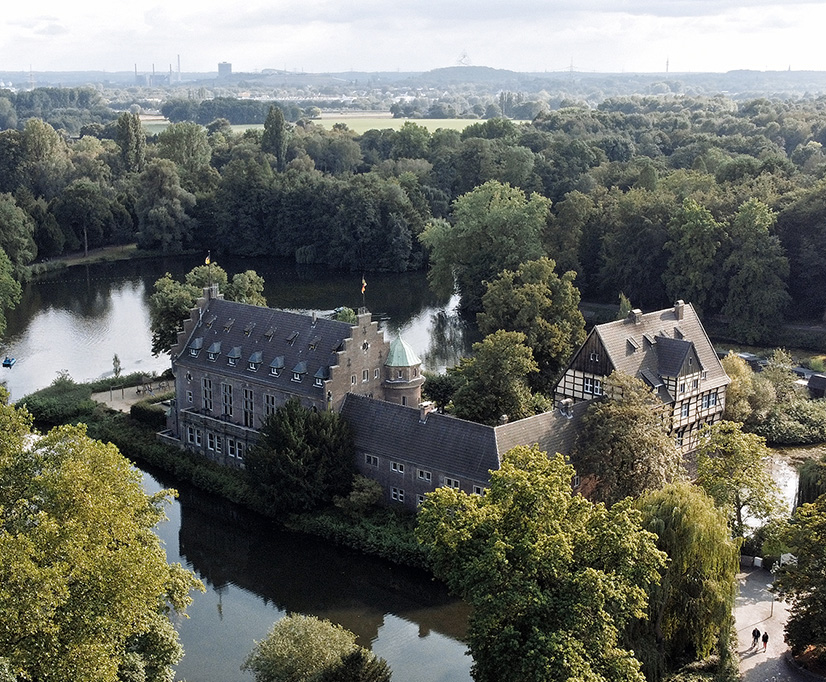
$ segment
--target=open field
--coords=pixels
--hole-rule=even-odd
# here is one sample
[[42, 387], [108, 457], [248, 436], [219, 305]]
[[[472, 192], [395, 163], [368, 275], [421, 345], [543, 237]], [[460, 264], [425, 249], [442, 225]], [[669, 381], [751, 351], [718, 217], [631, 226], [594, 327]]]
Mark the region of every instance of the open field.
[[[333, 112], [325, 112], [320, 118], [312, 120], [314, 124], [330, 129], [337, 123], [344, 123], [351, 130], [358, 134], [362, 134], [370, 129], [400, 129], [405, 122], [409, 121], [425, 127], [431, 132], [440, 128], [462, 130], [469, 125], [478, 122], [480, 119], [416, 119], [394, 118], [387, 112], [363, 112], [363, 115], [358, 112], [337, 113]], [[155, 135], [168, 128], [169, 120], [154, 118], [143, 122], [143, 128], [148, 135]], [[247, 125], [232, 125], [233, 131], [242, 132], [249, 129], [263, 129], [263, 124], [251, 124]]]

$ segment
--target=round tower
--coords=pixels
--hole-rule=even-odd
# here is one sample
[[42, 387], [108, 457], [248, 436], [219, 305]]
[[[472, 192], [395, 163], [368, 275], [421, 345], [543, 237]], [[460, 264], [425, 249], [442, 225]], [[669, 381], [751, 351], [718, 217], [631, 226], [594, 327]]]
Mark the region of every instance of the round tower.
[[413, 350], [401, 337], [397, 337], [391, 344], [384, 368], [384, 399], [389, 402], [416, 407], [421, 401], [421, 387], [424, 381], [421, 370], [421, 361]]

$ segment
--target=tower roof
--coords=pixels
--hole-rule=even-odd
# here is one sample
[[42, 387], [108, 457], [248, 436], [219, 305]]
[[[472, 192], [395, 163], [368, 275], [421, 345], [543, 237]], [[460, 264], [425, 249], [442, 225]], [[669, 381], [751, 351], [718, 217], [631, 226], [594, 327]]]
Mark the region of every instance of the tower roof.
[[385, 365], [391, 367], [410, 367], [421, 364], [421, 361], [413, 350], [411, 346], [404, 341], [399, 334], [396, 339], [392, 341]]

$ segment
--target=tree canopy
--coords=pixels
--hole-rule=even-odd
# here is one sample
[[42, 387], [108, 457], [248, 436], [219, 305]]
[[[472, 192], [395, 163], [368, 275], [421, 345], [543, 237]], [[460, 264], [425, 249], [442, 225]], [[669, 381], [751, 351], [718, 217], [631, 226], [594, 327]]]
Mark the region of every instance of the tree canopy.
[[127, 679], [167, 682], [183, 652], [167, 612], [182, 612], [190, 601], [189, 591], [201, 584], [178, 564], [170, 565], [153, 527], [163, 518], [163, 506], [171, 491], [147, 497], [141, 488], [140, 475], [114, 447], [89, 439], [83, 425], [59, 427], [34, 442], [27, 414], [6, 404], [4, 395], [0, 418], [3, 427], [0, 439], [0, 649], [19, 679], [66, 681], [87, 680], [112, 681]]
[[329, 621], [298, 614], [288, 614], [273, 625], [265, 639], [257, 643], [242, 665], [242, 670], [251, 672], [256, 682], [390, 682], [390, 672], [386, 662], [365, 649], [355, 644], [356, 636], [344, 628]]
[[457, 388], [453, 394], [453, 414], [460, 418], [492, 425], [497, 425], [502, 417], [511, 420], [517, 420], [532, 414], [532, 397], [527, 377], [538, 370], [530, 348], [525, 345], [526, 336], [522, 333], [498, 330], [473, 345], [473, 358], [463, 358], [459, 365], [451, 370]]
[[489, 335], [499, 329], [525, 333], [525, 344], [531, 348], [539, 371], [529, 376], [529, 382], [534, 391], [549, 393], [573, 353], [585, 340], [585, 321], [579, 309], [580, 293], [573, 283], [577, 273], [567, 272], [560, 277], [556, 274], [554, 261], [544, 257], [538, 260], [522, 263], [516, 271], [505, 270], [494, 280], [487, 284], [487, 289], [482, 299], [483, 311], [477, 315], [480, 332]]
[[700, 435], [700, 444], [697, 450], [697, 483], [729, 517], [729, 524], [735, 537], [744, 537], [746, 530], [746, 513], [754, 519], [769, 520], [783, 510], [780, 492], [771, 475], [771, 453], [763, 438], [755, 434], [743, 432], [741, 423], [722, 421], [703, 428]]
[[646, 493], [634, 503], [643, 514], [642, 527], [657, 535], [657, 547], [668, 555], [668, 563], [660, 572], [662, 577], [658, 584], [652, 586], [649, 593], [648, 618], [634, 623], [630, 631], [630, 638], [648, 680], [661, 679], [662, 675], [689, 661], [707, 658], [715, 649], [722, 659], [727, 656], [739, 563], [739, 544], [732, 540], [725, 515], [702, 490], [686, 482], [680, 482]]
[[784, 534], [784, 541], [790, 548], [796, 560], [781, 565], [775, 573], [775, 581], [771, 589], [790, 604], [790, 615], [787, 621], [785, 634], [794, 654], [800, 654], [810, 646], [814, 648], [814, 655], [821, 661], [826, 660], [826, 600], [822, 599], [826, 587], [826, 544], [823, 540], [826, 535], [826, 495], [821, 495], [814, 503], [806, 504], [797, 509]]
[[668, 434], [662, 418], [662, 402], [641, 380], [616, 371], [606, 379], [603, 398], [591, 401], [584, 415], [575, 450], [575, 459], [580, 475], [593, 477], [594, 491], [597, 497], [610, 505], [627, 496], [637, 497], [645, 492], [658, 489], [680, 477], [682, 472], [682, 457]]
[[457, 198], [453, 205], [453, 224], [443, 220], [430, 221], [420, 238], [430, 252], [430, 270], [428, 276], [432, 286], [440, 294], [449, 295], [457, 285], [461, 294], [463, 307], [474, 312], [480, 311], [485, 281], [489, 281], [505, 269], [515, 270], [521, 263], [543, 256], [541, 237], [549, 216], [550, 201], [536, 193], [527, 198], [523, 190], [492, 180]]
[[561, 455], [549, 457], [535, 447], [519, 446], [505, 453], [500, 469], [491, 473], [490, 487], [482, 497], [443, 487], [427, 495], [419, 514], [417, 537], [427, 547], [435, 574], [474, 608], [469, 622], [468, 643], [473, 660], [472, 673], [476, 682], [503, 682], [531, 680], [644, 681], [639, 662], [620, 642], [620, 634], [631, 619], [643, 617], [647, 606], [646, 591], [657, 579], [666, 557], [655, 548], [655, 536], [640, 527], [640, 516], [627, 500], [609, 509], [572, 493], [571, 484], [574, 472]]

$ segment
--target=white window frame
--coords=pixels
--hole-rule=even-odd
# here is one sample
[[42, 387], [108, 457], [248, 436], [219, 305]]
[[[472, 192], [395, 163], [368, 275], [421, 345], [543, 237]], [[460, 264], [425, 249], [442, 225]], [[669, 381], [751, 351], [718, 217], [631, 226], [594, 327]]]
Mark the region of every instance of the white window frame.
[[417, 469], [417, 479], [430, 483], [432, 480], [432, 472], [427, 470]]
[[444, 479], [444, 486], [457, 490], [461, 489], [460, 488], [460, 480], [450, 477], [445, 476]]
[[391, 471], [401, 474], [404, 474], [405, 468], [405, 464], [400, 462], [394, 461], [390, 461], [390, 467]]
[[403, 503], [404, 501], [404, 489], [399, 488], [395, 487], [391, 487], [391, 499], [398, 502]]

